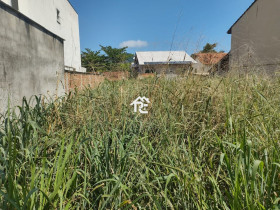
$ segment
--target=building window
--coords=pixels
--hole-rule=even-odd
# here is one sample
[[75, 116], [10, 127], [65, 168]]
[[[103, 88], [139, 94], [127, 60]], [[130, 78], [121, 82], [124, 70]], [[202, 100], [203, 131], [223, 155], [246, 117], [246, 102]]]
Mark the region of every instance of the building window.
[[60, 10], [57, 9], [56, 11], [57, 13], [57, 23], [61, 24]]
[[18, 7], [18, 0], [11, 0], [11, 6], [16, 10], [20, 9]]

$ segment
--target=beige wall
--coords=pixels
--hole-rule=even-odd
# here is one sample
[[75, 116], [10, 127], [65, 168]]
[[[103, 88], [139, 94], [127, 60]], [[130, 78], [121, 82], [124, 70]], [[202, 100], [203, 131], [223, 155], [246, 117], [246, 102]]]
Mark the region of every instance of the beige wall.
[[200, 62], [199, 59], [195, 59], [195, 60], [197, 63], [192, 65], [193, 67], [193, 73], [200, 73], [202, 74], [209, 73], [209, 72], [213, 66], [214, 65], [205, 65]]
[[231, 67], [248, 66], [251, 68], [261, 66], [270, 71], [277, 71], [280, 60], [280, 0], [258, 0], [232, 28]]

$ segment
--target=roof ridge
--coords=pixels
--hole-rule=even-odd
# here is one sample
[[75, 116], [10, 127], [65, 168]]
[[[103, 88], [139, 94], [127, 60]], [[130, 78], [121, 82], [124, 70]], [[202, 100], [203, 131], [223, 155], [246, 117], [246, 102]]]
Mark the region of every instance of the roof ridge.
[[183, 50], [179, 51], [173, 51], [175, 50], [171, 51], [136, 51], [136, 53], [139, 52], [185, 52], [185, 53], [187, 52]]
[[235, 24], [246, 14], [249, 10], [258, 0], [254, 0], [254, 1], [247, 9], [237, 20], [236, 22], [235, 20], [235, 22], [230, 28], [227, 32], [229, 34], [230, 34], [232, 33], [232, 29]]
[[205, 53], [202, 52], [198, 53], [194, 53], [195, 55], [198, 54], [228, 54], [225, 52], [211, 52]]

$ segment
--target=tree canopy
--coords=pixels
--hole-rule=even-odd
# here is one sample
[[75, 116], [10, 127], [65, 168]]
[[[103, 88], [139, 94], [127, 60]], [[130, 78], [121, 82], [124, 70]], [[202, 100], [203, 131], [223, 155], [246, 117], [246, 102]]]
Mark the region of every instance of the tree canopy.
[[104, 46], [100, 45], [101, 49], [97, 51], [93, 51], [87, 48], [86, 47], [86, 51], [81, 53], [82, 61], [82, 65], [86, 68], [88, 72], [95, 72], [114, 71], [128, 71], [130, 68], [130, 63], [132, 60], [134, 55], [126, 52], [127, 48], [128, 47], [120, 48], [114, 48], [110, 46]]
[[82, 62], [83, 67], [87, 68], [87, 71], [92, 72], [99, 70], [106, 70], [106, 59], [105, 55], [100, 55], [101, 51], [93, 51], [87, 48], [85, 50], [87, 51], [83, 52], [82, 52], [81, 56]]
[[217, 43], [212, 44], [208, 43], [203, 47], [203, 50], [199, 52], [204, 53], [216, 53], [218, 52], [214, 49], [217, 47]]

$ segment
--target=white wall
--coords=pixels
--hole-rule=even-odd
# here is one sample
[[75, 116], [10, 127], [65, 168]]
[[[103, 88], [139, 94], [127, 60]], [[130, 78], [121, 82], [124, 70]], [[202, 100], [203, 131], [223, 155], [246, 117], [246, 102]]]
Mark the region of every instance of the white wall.
[[[73, 67], [78, 71], [84, 71], [81, 67], [80, 45], [79, 28], [79, 24], [78, 15], [71, 5], [67, 0], [18, 0], [19, 7], [19, 11], [28, 17], [62, 38], [65, 39], [64, 46], [64, 54], [65, 66]], [[60, 12], [60, 25], [57, 21], [57, 8]], [[10, 5], [11, 5], [11, 0], [1, 0]]]
[[11, 6], [11, 0], [2, 0], [3, 2]]

